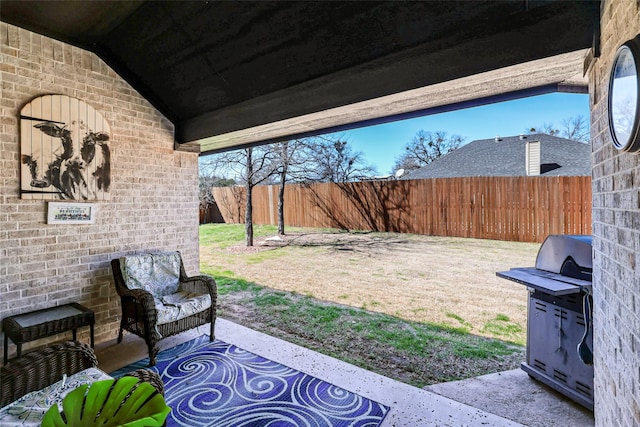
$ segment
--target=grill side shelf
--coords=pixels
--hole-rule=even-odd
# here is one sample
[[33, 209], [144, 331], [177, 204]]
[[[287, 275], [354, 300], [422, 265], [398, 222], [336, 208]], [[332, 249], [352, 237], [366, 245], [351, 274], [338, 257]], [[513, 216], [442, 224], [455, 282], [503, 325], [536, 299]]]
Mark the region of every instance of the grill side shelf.
[[579, 293], [584, 288], [591, 288], [591, 282], [572, 278], [553, 273], [545, 272], [535, 268], [513, 268], [507, 271], [497, 272], [496, 276], [516, 282], [552, 295], [565, 295]]

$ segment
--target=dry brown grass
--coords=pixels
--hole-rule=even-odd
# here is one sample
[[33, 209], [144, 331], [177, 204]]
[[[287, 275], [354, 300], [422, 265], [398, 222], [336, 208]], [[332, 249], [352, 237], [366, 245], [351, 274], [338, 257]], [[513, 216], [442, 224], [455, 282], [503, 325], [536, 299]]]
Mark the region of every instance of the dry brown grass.
[[307, 231], [288, 234], [281, 242], [257, 239], [255, 248], [247, 248], [241, 245], [213, 250], [209, 247], [201, 246], [201, 262], [215, 267], [220, 271], [226, 270], [262, 286], [312, 296], [319, 299], [393, 315], [404, 319], [467, 328], [470, 333], [524, 344], [526, 332], [527, 292], [524, 286], [496, 277], [495, 273], [508, 268], [534, 265], [539, 244], [458, 238], [421, 236], [392, 233], [359, 233]]

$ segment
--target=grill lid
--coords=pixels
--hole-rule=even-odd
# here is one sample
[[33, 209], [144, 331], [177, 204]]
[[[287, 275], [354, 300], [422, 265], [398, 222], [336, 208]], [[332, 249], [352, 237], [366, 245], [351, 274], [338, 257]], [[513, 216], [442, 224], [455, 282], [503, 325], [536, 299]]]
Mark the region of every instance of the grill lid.
[[545, 240], [541, 246], [538, 253], [535, 266], [538, 269], [566, 276], [588, 281], [592, 281], [592, 237], [585, 235], [549, 235]]
[[590, 292], [592, 284], [592, 236], [576, 235], [550, 235], [545, 240], [539, 250], [535, 267], [521, 268], [512, 268], [508, 271], [496, 272], [497, 276], [519, 283], [551, 295], [565, 295], [583, 292]]

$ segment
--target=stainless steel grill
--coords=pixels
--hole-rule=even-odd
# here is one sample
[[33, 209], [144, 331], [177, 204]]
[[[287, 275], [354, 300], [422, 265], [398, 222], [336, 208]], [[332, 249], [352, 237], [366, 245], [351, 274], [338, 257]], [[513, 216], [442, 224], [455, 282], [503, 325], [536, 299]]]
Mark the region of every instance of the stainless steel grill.
[[591, 326], [592, 252], [592, 236], [562, 235], [550, 235], [545, 239], [538, 252], [535, 267], [513, 268], [508, 271], [496, 272], [497, 276], [525, 285], [529, 288], [526, 362], [520, 367], [531, 376], [593, 411], [593, 375], [592, 356], [593, 340]]

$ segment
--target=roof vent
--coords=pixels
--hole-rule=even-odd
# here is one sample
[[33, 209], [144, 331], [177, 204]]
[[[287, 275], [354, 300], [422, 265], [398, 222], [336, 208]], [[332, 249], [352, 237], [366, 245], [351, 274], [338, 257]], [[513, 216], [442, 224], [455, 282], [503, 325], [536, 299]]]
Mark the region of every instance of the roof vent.
[[526, 176], [539, 176], [540, 174], [541, 155], [540, 152], [540, 141], [528, 141], [525, 147], [526, 153], [525, 160]]
[[520, 140], [525, 140], [527, 138], [524, 134], [520, 134], [519, 137]]
[[499, 142], [503, 140], [499, 137], [501, 136], [496, 136], [495, 138], [495, 142]]

